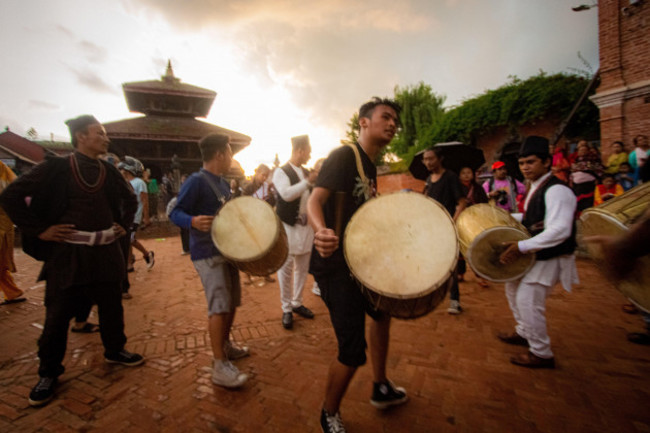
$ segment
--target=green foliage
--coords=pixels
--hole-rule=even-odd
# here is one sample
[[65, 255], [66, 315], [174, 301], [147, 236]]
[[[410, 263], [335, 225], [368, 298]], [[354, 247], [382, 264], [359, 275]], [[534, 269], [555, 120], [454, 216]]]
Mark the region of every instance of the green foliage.
[[399, 155], [406, 153], [410, 148], [420, 142], [425, 131], [444, 114], [444, 110], [443, 105], [447, 97], [435, 94], [430, 86], [420, 81], [417, 85], [401, 88], [397, 85], [394, 90], [395, 96], [395, 100], [402, 106], [402, 111], [400, 115], [401, 127], [391, 143], [390, 148], [392, 151]]
[[[394, 91], [396, 100], [403, 108], [400, 118], [402, 126], [386, 151], [393, 152], [405, 161], [411, 161], [416, 152], [439, 142], [460, 141], [469, 144], [476, 144], [477, 138], [499, 127], [515, 130], [524, 125], [548, 118], [560, 121], [566, 118], [589, 83], [588, 71], [584, 71], [580, 74], [566, 74], [562, 73], [549, 75], [541, 71], [538, 75], [522, 80], [515, 76], [511, 76], [505, 85], [463, 102], [461, 105], [446, 111], [443, 107], [445, 96], [435, 94], [430, 86], [421, 82], [416, 85], [402, 88], [396, 86]], [[595, 138], [599, 136], [598, 108], [587, 99], [580, 107], [564, 133], [569, 137], [588, 137]], [[356, 113], [348, 123], [349, 129], [346, 134], [346, 141], [357, 142], [359, 126]]]
[[348, 129], [346, 132], [346, 138], [341, 142], [352, 144], [358, 142], [358, 134], [360, 129], [358, 113], [354, 113], [352, 117], [348, 123], [347, 122]]
[[[479, 96], [464, 102], [459, 106], [449, 111], [437, 122], [430, 124], [418, 149], [437, 143], [457, 140], [470, 144], [475, 142], [477, 137], [498, 127], [507, 126], [513, 128], [549, 117], [564, 120], [590, 81], [585, 77], [566, 74], [547, 75], [543, 72], [524, 81], [512, 76], [510, 82], [495, 90], [490, 90]], [[576, 117], [567, 130], [567, 135], [593, 136], [598, 130], [598, 108], [587, 100], [578, 110]]]

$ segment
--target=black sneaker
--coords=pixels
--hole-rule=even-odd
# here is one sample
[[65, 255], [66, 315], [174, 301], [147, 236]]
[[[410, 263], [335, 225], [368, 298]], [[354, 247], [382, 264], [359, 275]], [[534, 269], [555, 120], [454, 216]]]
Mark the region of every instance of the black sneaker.
[[346, 433], [346, 431], [340, 416], [338, 412], [334, 415], [330, 415], [324, 408], [321, 412], [320, 422], [323, 433]]
[[44, 377], [40, 377], [39, 381], [32, 389], [29, 395], [28, 401], [31, 406], [41, 406], [49, 402], [53, 398], [54, 394], [54, 390], [57, 384], [57, 378]]
[[373, 393], [370, 402], [375, 408], [382, 410], [388, 408], [388, 407], [405, 403], [408, 399], [405, 389], [401, 387], [394, 387], [390, 380], [383, 383], [375, 382], [373, 385]]
[[114, 363], [121, 364], [127, 366], [136, 366], [142, 364], [144, 360], [143, 356], [138, 354], [129, 352], [125, 350], [119, 352], [114, 354], [105, 354], [105, 361], [108, 363]]

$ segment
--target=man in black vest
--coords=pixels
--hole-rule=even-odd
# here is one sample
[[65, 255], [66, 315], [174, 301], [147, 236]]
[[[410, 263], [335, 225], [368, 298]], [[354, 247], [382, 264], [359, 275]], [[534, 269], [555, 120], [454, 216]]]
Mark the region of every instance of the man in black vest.
[[533, 237], [527, 240], [510, 243], [499, 259], [504, 264], [509, 264], [524, 254], [536, 254], [536, 263], [522, 279], [506, 283], [505, 288], [507, 298], [517, 324], [514, 333], [499, 333], [498, 338], [505, 343], [529, 347], [528, 353], [511, 358], [513, 364], [531, 368], [554, 368], [555, 364], [546, 327], [545, 307], [546, 299], [557, 282], [561, 282], [566, 291], [570, 291], [571, 285], [578, 283], [574, 252], [576, 246], [574, 217], [577, 205], [576, 198], [572, 191], [550, 171], [551, 162], [548, 140], [542, 137], [530, 136], [525, 139], [519, 153], [519, 167], [525, 178], [532, 182], [524, 203], [523, 223]]
[[276, 210], [287, 234], [289, 246], [289, 254], [287, 260], [278, 272], [278, 277], [281, 294], [282, 318], [282, 324], [285, 329], [291, 329], [293, 325], [293, 312], [310, 319], [314, 317], [313, 313], [302, 304], [302, 294], [305, 281], [308, 271], [314, 233], [311, 227], [307, 223], [307, 202], [318, 173], [315, 171], [309, 172], [302, 166], [310, 160], [311, 148], [308, 135], [303, 135], [292, 138], [292, 156], [288, 163], [274, 171], [273, 183], [278, 194], [278, 198]]

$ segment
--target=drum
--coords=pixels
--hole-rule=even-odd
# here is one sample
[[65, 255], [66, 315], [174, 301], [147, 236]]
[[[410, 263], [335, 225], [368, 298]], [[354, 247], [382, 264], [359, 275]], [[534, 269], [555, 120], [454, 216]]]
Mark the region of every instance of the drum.
[[212, 240], [223, 256], [240, 270], [249, 274], [259, 276], [265, 276], [277, 271], [287, 259], [288, 253], [288, 245], [287, 236], [281, 223], [272, 207], [264, 201], [250, 196], [242, 196], [229, 201], [219, 211], [213, 222], [211, 230]]
[[443, 300], [451, 284], [458, 256], [458, 243], [453, 222], [446, 210], [437, 202], [421, 194], [409, 192], [401, 192], [386, 195], [370, 200], [363, 204], [349, 221], [344, 235], [343, 250], [346, 262], [364, 294], [375, 308], [397, 318], [412, 319], [429, 313]]
[[[602, 261], [603, 257], [600, 245], [590, 243], [584, 244], [581, 240], [583, 236], [602, 235], [608, 235], [617, 236], [623, 234], [644, 212], [650, 204], [650, 183], [645, 183], [629, 190], [623, 194], [607, 201], [598, 206], [586, 209], [581, 215], [578, 233], [578, 240], [581, 246], [586, 249], [590, 257], [597, 262]], [[632, 273], [625, 279], [615, 283], [618, 289], [635, 304], [646, 312], [650, 312], [650, 255], [638, 259], [637, 265]]]
[[499, 258], [504, 249], [503, 242], [524, 240], [531, 237], [524, 226], [517, 221], [505, 210], [488, 204], [477, 204], [466, 209], [457, 218], [456, 225], [458, 232], [461, 252], [468, 262], [474, 272], [485, 279], [495, 282], [503, 282], [516, 280], [522, 277], [531, 269], [535, 262], [535, 254], [524, 255], [508, 266], [500, 263]]

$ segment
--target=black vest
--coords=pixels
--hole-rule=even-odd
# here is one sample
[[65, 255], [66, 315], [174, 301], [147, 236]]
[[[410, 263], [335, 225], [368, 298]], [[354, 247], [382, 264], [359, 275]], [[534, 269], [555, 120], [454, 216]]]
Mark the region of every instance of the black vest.
[[[523, 225], [527, 228], [531, 236], [535, 236], [544, 230], [544, 220], [546, 211], [545, 204], [545, 196], [546, 192], [551, 186], [559, 184], [566, 186], [566, 184], [552, 174], [535, 192], [530, 200], [522, 221]], [[575, 241], [576, 230], [575, 221], [572, 225], [572, 231], [570, 236], [561, 243], [553, 247], [536, 251], [536, 260], [547, 260], [561, 255], [572, 254], [576, 247], [576, 239]]]
[[[300, 197], [290, 202], [286, 202], [278, 193], [278, 200], [276, 208], [276, 211], [281, 221], [291, 226], [294, 226], [299, 216], [300, 201], [302, 197]], [[280, 168], [288, 176], [291, 186], [300, 182], [300, 178], [288, 162]], [[308, 174], [305, 169], [301, 167], [306, 177]]]

